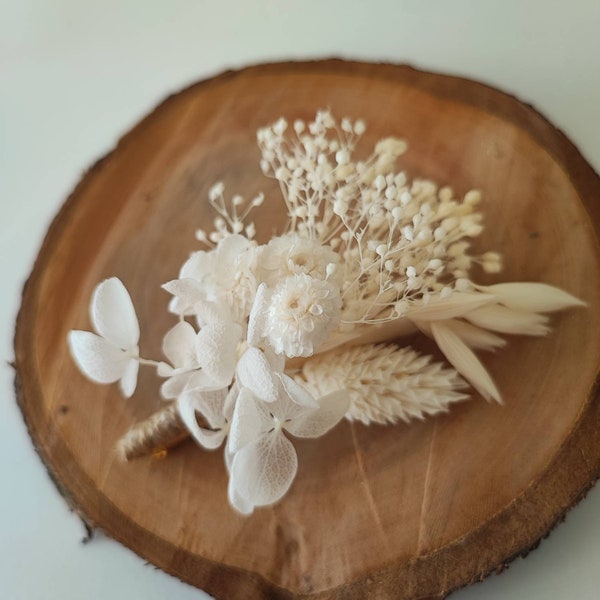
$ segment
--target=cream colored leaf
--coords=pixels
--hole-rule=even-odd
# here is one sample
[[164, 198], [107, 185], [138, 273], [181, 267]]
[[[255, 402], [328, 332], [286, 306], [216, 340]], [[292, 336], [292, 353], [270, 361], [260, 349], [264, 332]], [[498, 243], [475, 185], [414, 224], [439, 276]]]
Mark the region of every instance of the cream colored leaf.
[[432, 297], [428, 303], [420, 305], [411, 304], [406, 317], [412, 320], [423, 320], [427, 321], [440, 320], [445, 320], [465, 315], [473, 310], [496, 301], [496, 298], [490, 294], [462, 292], [454, 292], [445, 298], [437, 297]]
[[543, 336], [547, 334], [550, 330], [547, 324], [548, 320], [547, 316], [521, 311], [514, 310], [497, 304], [495, 305], [482, 307], [465, 314], [464, 318], [479, 327], [502, 333], [520, 335]]
[[[455, 319], [451, 319], [443, 322], [455, 332], [468, 347], [475, 349], [481, 349], [491, 351], [506, 345], [506, 340], [491, 332], [461, 320]], [[432, 337], [431, 327], [431, 323], [425, 322], [417, 322], [418, 327], [427, 335]]]
[[476, 356], [453, 330], [446, 324], [442, 322], [433, 322], [431, 325], [432, 334], [438, 346], [448, 360], [461, 375], [466, 378], [477, 391], [486, 399], [493, 399], [501, 403], [501, 396], [496, 386], [488, 373]]
[[480, 288], [486, 292], [495, 295], [500, 303], [511, 309], [530, 312], [552, 312], [575, 306], [585, 306], [586, 303], [572, 295], [556, 287], [544, 283], [524, 282], [514, 282], [510, 283], [502, 283]]

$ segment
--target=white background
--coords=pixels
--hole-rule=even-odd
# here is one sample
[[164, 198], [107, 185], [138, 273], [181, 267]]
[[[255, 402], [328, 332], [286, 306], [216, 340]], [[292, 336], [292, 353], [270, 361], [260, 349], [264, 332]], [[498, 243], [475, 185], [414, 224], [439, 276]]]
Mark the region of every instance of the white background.
[[[100, 0], [0, 0], [0, 360], [0, 598], [8, 600], [136, 600], [199, 600], [207, 596], [148, 565], [124, 547], [100, 535], [89, 545], [80, 544], [85, 530], [56, 491], [34, 451], [14, 399], [11, 368], [4, 362], [12, 359], [12, 335], [22, 287], [52, 217], [85, 168], [114, 145], [117, 139], [168, 93], [225, 69], [263, 61], [335, 56], [409, 63], [426, 69], [464, 75], [495, 85], [534, 105], [569, 135], [596, 169], [600, 169], [600, 1], [439, 1], [435, 0], [303, 1]], [[600, 598], [600, 489], [596, 489], [533, 554], [512, 564], [510, 571], [452, 595], [455, 600], [565, 599], [589, 600]]]

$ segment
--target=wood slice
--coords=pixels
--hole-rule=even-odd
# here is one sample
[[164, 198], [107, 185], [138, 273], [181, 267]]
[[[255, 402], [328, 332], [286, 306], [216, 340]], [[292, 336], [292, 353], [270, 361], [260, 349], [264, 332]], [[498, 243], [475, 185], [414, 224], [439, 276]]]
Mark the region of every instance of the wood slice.
[[[25, 290], [15, 336], [18, 398], [34, 442], [62, 494], [92, 527], [99, 527], [153, 564], [221, 599], [274, 598], [442, 598], [452, 590], [482, 578], [533, 547], [584, 494], [600, 474], [600, 409], [596, 380], [600, 361], [599, 178], [569, 141], [533, 109], [496, 90], [464, 79], [421, 72], [405, 66], [359, 64], [336, 61], [266, 65], [223, 74], [170, 97], [120, 141], [116, 149], [89, 170], [52, 224]], [[284, 215], [276, 187], [259, 172], [255, 130], [281, 116], [309, 119], [322, 107], [330, 107], [337, 116], [364, 117], [369, 127], [361, 146], [366, 154], [379, 137], [393, 135], [409, 139], [410, 149], [401, 162], [409, 175], [429, 177], [462, 193], [473, 187], [484, 190], [487, 228], [480, 241], [480, 250], [499, 250], [506, 256], [506, 270], [492, 281], [540, 281], [556, 285], [587, 301], [589, 306], [554, 316], [552, 334], [542, 339], [513, 337], [507, 349], [483, 358], [503, 394], [505, 406], [489, 404], [476, 397], [439, 418], [413, 424], [384, 427], [343, 424], [322, 439], [297, 442], [300, 470], [290, 492], [281, 503], [244, 518], [232, 512], [226, 501], [226, 475], [221, 452], [204, 452], [188, 441], [160, 460], [151, 457], [124, 464], [115, 459], [114, 444], [126, 430], [161, 406], [156, 375], [143, 371], [135, 397], [124, 402], [115, 386], [97, 386], [81, 377], [67, 351], [66, 338], [69, 329], [89, 329], [88, 304], [94, 286], [104, 278], [118, 275], [130, 291], [142, 325], [141, 354], [159, 358], [162, 336], [175, 320], [166, 310], [168, 298], [158, 285], [175, 277], [189, 252], [197, 248], [193, 231], [213, 221], [206, 199], [209, 186], [221, 179], [229, 192], [250, 196], [263, 189], [269, 198], [256, 217], [259, 239], [264, 241], [282, 225]]]

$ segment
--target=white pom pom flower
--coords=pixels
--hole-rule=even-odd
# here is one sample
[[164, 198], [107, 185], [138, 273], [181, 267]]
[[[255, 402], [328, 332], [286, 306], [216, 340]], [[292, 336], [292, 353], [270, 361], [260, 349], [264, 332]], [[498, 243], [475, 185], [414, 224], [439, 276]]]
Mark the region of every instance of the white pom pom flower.
[[285, 277], [298, 274], [305, 274], [318, 279], [326, 279], [339, 271], [328, 266], [339, 264], [339, 255], [328, 246], [324, 246], [317, 240], [301, 236], [295, 233], [290, 233], [273, 239], [265, 246], [261, 247], [260, 256], [261, 280], [271, 287]]
[[256, 344], [262, 339], [277, 354], [284, 354], [288, 357], [311, 356], [337, 327], [341, 317], [341, 299], [339, 287], [328, 281], [314, 278], [306, 274], [297, 274], [285, 278], [271, 292], [263, 283], [259, 288], [251, 313], [248, 329], [249, 338]]

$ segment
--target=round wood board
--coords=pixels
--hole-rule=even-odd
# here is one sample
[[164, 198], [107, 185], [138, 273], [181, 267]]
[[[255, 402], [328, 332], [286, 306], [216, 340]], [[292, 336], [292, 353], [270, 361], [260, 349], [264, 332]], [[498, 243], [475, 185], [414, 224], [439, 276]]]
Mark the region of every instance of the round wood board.
[[[532, 108], [497, 90], [463, 79], [421, 72], [405, 66], [359, 64], [335, 61], [257, 66], [204, 81], [168, 99], [121, 140], [116, 149], [89, 170], [52, 224], [24, 293], [15, 340], [18, 398], [34, 442], [59, 489], [90, 526], [99, 527], [155, 565], [221, 599], [272, 598], [441, 598], [456, 588], [478, 580], [532, 548], [588, 490], [600, 473], [600, 418], [596, 379], [600, 360], [599, 179], [572, 144]], [[259, 240], [266, 240], [285, 217], [276, 187], [259, 172], [255, 130], [281, 116], [309, 119], [322, 107], [330, 107], [337, 116], [363, 117], [369, 126], [361, 146], [366, 155], [379, 137], [394, 135], [406, 138], [411, 146], [401, 163], [410, 175], [429, 177], [462, 193], [473, 187], [484, 190], [487, 228], [481, 238], [481, 249], [495, 249], [505, 254], [507, 269], [492, 281], [541, 281], [559, 286], [587, 301], [590, 306], [555, 315], [552, 334], [543, 339], [512, 338], [507, 349], [483, 358], [504, 396], [505, 406], [488, 404], [475, 395], [446, 416], [412, 424], [385, 427], [342, 424], [322, 439], [297, 442], [300, 469], [291, 491], [280, 503], [246, 518], [236, 515], [226, 502], [226, 475], [221, 452], [204, 452], [188, 441], [160, 460], [148, 457], [124, 464], [113, 453], [114, 442], [131, 426], [161, 406], [155, 374], [143, 371], [135, 397], [124, 402], [115, 386], [98, 386], [81, 377], [69, 356], [65, 339], [70, 328], [89, 329], [88, 303], [95, 284], [116, 274], [130, 290], [142, 327], [141, 355], [159, 358], [162, 335], [175, 321], [166, 311], [168, 297], [158, 286], [174, 277], [190, 251], [198, 248], [193, 231], [213, 221], [206, 199], [209, 186], [221, 179], [230, 193], [266, 191], [268, 199], [256, 215]]]

